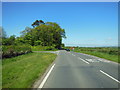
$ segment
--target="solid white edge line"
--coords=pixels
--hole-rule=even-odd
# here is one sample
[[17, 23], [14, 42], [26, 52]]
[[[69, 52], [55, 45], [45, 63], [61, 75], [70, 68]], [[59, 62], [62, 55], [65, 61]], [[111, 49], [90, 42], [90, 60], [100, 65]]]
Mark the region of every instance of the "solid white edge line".
[[119, 81], [108, 74], [101, 70], [99, 71], [101, 72], [109, 77], [115, 81], [119, 83], [120, 83], [120, 81]]
[[78, 59], [80, 59], [84, 62], [88, 64], [90, 63], [81, 58]]
[[42, 88], [44, 85], [49, 76], [55, 65], [55, 63], [51, 68], [47, 74], [38, 88]]

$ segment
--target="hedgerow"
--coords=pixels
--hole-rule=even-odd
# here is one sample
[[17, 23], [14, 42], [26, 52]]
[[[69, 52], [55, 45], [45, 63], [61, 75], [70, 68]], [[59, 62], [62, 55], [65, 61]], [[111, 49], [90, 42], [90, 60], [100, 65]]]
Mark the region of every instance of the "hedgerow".
[[42, 46], [38, 45], [40, 46], [31, 46], [32, 51], [46, 51], [53, 50], [51, 51], [58, 50], [53, 46]]
[[16, 45], [4, 46], [3, 44], [2, 49], [2, 58], [8, 58], [20, 55], [32, 52], [31, 47], [28, 45]]
[[79, 48], [75, 48], [75, 50], [82, 51], [87, 51], [94, 52], [98, 52], [107, 53], [111, 55], [120, 55], [120, 53], [118, 49], [118, 47], [81, 47]]

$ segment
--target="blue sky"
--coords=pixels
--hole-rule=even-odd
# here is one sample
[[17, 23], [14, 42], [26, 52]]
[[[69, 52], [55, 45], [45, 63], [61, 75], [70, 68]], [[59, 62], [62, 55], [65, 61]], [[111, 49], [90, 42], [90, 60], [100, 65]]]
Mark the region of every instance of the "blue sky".
[[67, 39], [63, 39], [63, 44], [64, 42], [66, 46], [116, 46], [118, 42], [118, 3], [116, 2], [65, 2], [40, 2], [3, 2], [2, 5], [2, 12], [3, 18], [2, 16], [3, 22], [2, 21], [3, 27], [7, 33], [8, 36], [13, 35], [20, 36], [20, 32], [25, 29], [26, 26], [31, 27], [31, 23], [38, 19], [38, 20], [42, 20], [45, 22], [54, 22], [58, 23], [61, 27], [65, 29], [66, 33]]
[[2, 0], [2, 2], [119, 2], [119, 0]]

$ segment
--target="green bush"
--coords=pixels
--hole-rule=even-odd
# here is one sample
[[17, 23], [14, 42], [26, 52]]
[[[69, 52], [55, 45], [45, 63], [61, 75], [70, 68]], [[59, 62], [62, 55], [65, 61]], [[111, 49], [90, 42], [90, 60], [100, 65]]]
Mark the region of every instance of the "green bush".
[[58, 50], [53, 46], [42, 46], [38, 45], [40, 46], [31, 46], [33, 52], [34, 51], [45, 51], [54, 50]]
[[49, 46], [45, 49], [48, 50], [54, 50], [56, 48], [52, 46]]
[[2, 46], [2, 58], [10, 58], [11, 57], [20, 55], [25, 54], [31, 52], [32, 52], [31, 49], [32, 48], [28, 45], [12, 45], [8, 46]]

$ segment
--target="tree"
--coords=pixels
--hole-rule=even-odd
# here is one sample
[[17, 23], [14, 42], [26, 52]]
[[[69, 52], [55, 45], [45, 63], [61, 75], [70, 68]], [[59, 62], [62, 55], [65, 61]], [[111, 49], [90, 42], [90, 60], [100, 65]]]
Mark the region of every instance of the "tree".
[[45, 24], [44, 21], [40, 20], [36, 20], [36, 21], [32, 23], [34, 24], [30, 24], [33, 26], [34, 29], [37, 25], [38, 26], [42, 24]]
[[25, 30], [24, 29], [21, 33], [20, 31], [21, 35], [21, 37], [23, 37], [29, 33], [31, 32], [32, 28], [28, 27], [26, 27]]
[[53, 40], [54, 38], [53, 42], [56, 46], [56, 48], [60, 48], [62, 43], [62, 38], [66, 38], [65, 34], [65, 30], [60, 27], [57, 23], [49, 22], [47, 22], [46, 25], [50, 26], [54, 29], [52, 30], [53, 34]]
[[8, 38], [3, 38], [2, 40], [2, 44], [5, 45], [14, 45], [15, 43], [15, 35], [13, 35]]
[[39, 21], [40, 24], [45, 24], [44, 21], [40, 20]]
[[25, 41], [23, 37], [17, 37], [15, 40], [15, 45], [18, 45], [25, 44]]
[[65, 46], [63, 42], [61, 45], [61, 48], [64, 48]]
[[32, 24], [34, 24], [34, 28], [28, 28], [30, 27], [25, 28], [25, 30], [21, 32], [23, 39], [24, 37], [25, 42], [33, 46], [34, 45], [50, 46], [55, 46], [53, 47], [57, 48], [61, 47], [62, 42], [62, 38], [66, 38], [65, 34], [65, 30], [60, 27], [57, 23], [49, 22], [44, 23], [42, 20], [37, 20]]
[[11, 43], [14, 43], [15, 39], [15, 35], [12, 35], [12, 37], [11, 35], [9, 39]]
[[0, 28], [0, 38], [6, 38], [7, 36], [5, 31], [1, 26]]

